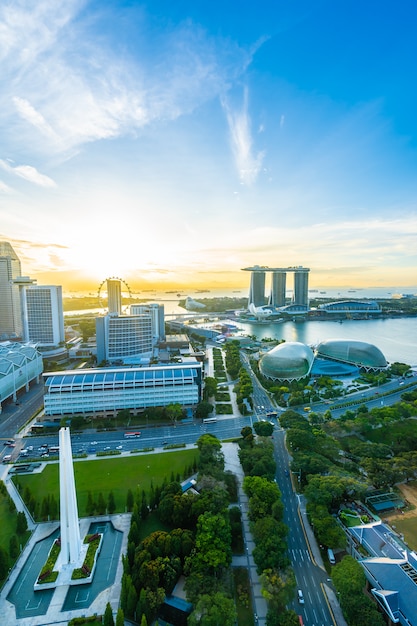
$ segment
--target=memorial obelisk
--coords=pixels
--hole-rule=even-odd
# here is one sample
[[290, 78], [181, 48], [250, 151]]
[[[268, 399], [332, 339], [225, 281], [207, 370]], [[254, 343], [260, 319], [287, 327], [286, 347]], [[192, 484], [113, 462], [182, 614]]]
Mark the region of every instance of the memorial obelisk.
[[60, 522], [61, 544], [61, 561], [62, 565], [70, 563], [74, 564], [80, 562], [81, 544], [80, 532], [74, 475], [70, 433], [70, 428], [61, 428], [59, 432], [59, 466], [60, 488]]

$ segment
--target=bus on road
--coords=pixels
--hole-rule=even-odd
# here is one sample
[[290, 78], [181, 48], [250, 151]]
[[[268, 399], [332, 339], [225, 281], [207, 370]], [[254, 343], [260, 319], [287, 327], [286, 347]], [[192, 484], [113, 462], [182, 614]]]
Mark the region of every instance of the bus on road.
[[138, 438], [141, 436], [141, 432], [140, 431], [137, 431], [133, 432], [126, 432], [124, 435], [125, 438]]

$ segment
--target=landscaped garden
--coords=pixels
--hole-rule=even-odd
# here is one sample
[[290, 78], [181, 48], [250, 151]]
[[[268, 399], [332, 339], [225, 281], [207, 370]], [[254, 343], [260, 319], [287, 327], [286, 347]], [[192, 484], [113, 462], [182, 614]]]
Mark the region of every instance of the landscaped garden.
[[[114, 512], [125, 512], [128, 491], [149, 493], [152, 486], [156, 487], [161, 484], [166, 477], [171, 475], [178, 476], [183, 479], [186, 473], [191, 474], [198, 458], [198, 450], [191, 449], [183, 450], [179, 451], [137, 456], [110, 458], [101, 460], [74, 462], [74, 469], [79, 515], [84, 516], [88, 515], [89, 498], [98, 499], [101, 493], [104, 500], [112, 492], [115, 505]], [[20, 475], [13, 479], [24, 499], [32, 501], [32, 509], [40, 515], [40, 505], [46, 497], [58, 503], [59, 497], [59, 464], [47, 464], [41, 474]]]

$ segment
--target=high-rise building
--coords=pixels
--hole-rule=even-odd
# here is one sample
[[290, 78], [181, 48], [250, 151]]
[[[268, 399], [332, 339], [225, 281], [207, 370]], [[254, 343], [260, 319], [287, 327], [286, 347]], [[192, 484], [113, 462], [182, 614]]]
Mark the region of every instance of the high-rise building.
[[24, 339], [38, 344], [39, 347], [50, 347], [57, 346], [65, 340], [62, 290], [62, 286], [44, 286], [36, 285], [24, 286], [25, 282], [20, 282], [21, 288], [21, 301]]
[[293, 304], [297, 305], [301, 307], [308, 308], [308, 289], [309, 269], [302, 266], [297, 266], [282, 268], [270, 268], [266, 266], [255, 266], [242, 269], [251, 272], [251, 276], [248, 305], [248, 310], [252, 305], [255, 307], [262, 307], [265, 303], [265, 279], [266, 273], [272, 273], [270, 297], [269, 295], [268, 305], [277, 308], [283, 308], [286, 304], [286, 274], [289, 272], [294, 274], [294, 283]]
[[113, 278], [111, 279], [107, 279], [108, 310], [109, 315], [121, 315], [122, 311], [122, 292], [121, 288], [122, 282], [120, 279]]
[[96, 330], [97, 362], [100, 363], [104, 361], [115, 362], [115, 361], [130, 362], [137, 362], [151, 357], [153, 345], [152, 322], [151, 314], [145, 314], [133, 316], [118, 316], [110, 314], [102, 317], [96, 318]]
[[271, 290], [269, 300], [267, 304], [273, 307], [281, 307], [285, 306], [286, 302], [286, 272], [282, 271], [273, 271], [271, 279]]
[[294, 269], [294, 291], [293, 300], [294, 304], [303, 306], [308, 307], [308, 274], [309, 270], [305, 268], [300, 267]]
[[19, 288], [13, 281], [21, 275], [21, 266], [20, 261], [9, 242], [0, 241], [0, 339], [21, 338], [22, 334], [22, 324], [19, 291]]
[[248, 305], [252, 304], [256, 307], [264, 306], [265, 302], [265, 273], [264, 269], [256, 266], [252, 269], [251, 278], [249, 296], [249, 300]]
[[154, 345], [160, 341], [165, 339], [164, 305], [156, 303], [152, 303], [150, 304], [130, 305], [130, 315], [137, 315], [146, 314], [151, 315], [152, 323], [152, 330]]

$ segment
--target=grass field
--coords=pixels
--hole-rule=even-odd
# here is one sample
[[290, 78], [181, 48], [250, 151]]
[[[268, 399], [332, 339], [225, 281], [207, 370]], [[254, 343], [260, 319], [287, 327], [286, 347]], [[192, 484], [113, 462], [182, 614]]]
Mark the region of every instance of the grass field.
[[[0, 522], [1, 526], [0, 539], [0, 544], [9, 556], [10, 538], [14, 535], [16, 535], [16, 526], [17, 514], [15, 510], [12, 513], [9, 508], [8, 498], [2, 494], [0, 494]], [[28, 530], [24, 535], [18, 538], [18, 543], [23, 547], [26, 543], [30, 535]], [[13, 565], [13, 560], [9, 558], [9, 567]]]
[[[161, 485], [165, 477], [170, 480], [171, 474], [179, 474], [182, 480], [186, 468], [193, 465], [194, 459], [198, 459], [198, 449], [190, 449], [171, 452], [124, 457], [115, 457], [91, 461], [79, 461], [74, 463], [74, 471], [77, 495], [79, 516], [86, 516], [86, 508], [88, 492], [92, 494], [93, 500], [97, 500], [98, 495], [101, 491], [106, 502], [110, 491], [113, 492], [116, 505], [116, 512], [125, 512], [127, 490], [131, 489], [134, 495], [137, 490], [149, 492], [151, 483], [155, 486]], [[20, 475], [16, 480], [21, 486], [21, 494], [27, 486], [35, 499], [41, 502], [43, 498], [49, 494], [54, 495], [55, 499], [59, 501], [59, 463], [47, 464], [41, 474]]]
[[390, 522], [395, 528], [396, 532], [404, 535], [404, 538], [408, 546], [412, 550], [417, 550], [417, 516], [410, 517], [401, 519], [398, 518], [394, 521]]

